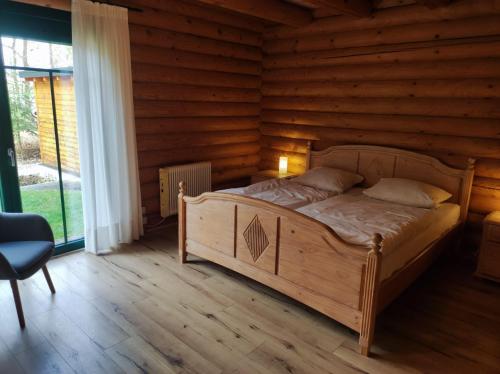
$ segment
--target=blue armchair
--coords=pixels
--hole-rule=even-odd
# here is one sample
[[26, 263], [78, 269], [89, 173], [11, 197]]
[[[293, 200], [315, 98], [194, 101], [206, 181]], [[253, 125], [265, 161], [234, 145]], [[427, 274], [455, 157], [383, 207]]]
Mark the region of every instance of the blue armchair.
[[34, 214], [12, 213], [0, 213], [0, 280], [9, 280], [13, 293], [19, 321], [21, 328], [25, 328], [25, 321], [17, 281], [28, 278], [42, 268], [44, 275], [52, 294], [56, 292], [47, 269], [46, 264], [52, 256], [54, 252], [54, 240], [52, 231], [47, 221], [42, 217]]

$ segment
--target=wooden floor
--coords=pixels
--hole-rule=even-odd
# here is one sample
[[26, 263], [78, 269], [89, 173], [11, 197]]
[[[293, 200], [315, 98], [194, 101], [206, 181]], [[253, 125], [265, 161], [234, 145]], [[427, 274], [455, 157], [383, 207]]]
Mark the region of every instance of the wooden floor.
[[183, 266], [177, 263], [175, 228], [154, 234], [116, 254], [102, 257], [78, 253], [55, 259], [48, 264], [57, 290], [56, 295], [51, 296], [42, 273], [22, 282], [20, 288], [27, 319], [27, 329], [20, 332], [8, 282], [0, 281], [0, 373], [110, 373], [121, 372], [154, 373], [413, 373], [500, 373], [500, 286], [473, 278], [470, 271], [456, 266], [436, 266], [381, 315], [377, 328], [373, 358], [365, 358], [356, 353], [357, 336], [349, 330], [313, 311], [265, 287], [214, 265], [198, 262]]

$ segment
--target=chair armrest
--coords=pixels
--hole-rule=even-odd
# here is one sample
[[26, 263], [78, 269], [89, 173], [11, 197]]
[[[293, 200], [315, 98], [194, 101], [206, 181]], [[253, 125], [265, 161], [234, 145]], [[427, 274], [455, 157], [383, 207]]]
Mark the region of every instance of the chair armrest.
[[22, 213], [0, 213], [0, 242], [29, 241], [47, 241], [54, 242], [53, 234], [49, 224], [46, 219], [36, 214]]

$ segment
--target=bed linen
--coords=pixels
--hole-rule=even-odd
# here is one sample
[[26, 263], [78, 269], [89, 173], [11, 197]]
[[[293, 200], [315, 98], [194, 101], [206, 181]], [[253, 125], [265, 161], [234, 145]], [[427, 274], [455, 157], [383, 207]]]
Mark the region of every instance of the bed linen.
[[424, 230], [434, 223], [441, 210], [446, 210], [447, 206], [456, 204], [441, 204], [439, 208], [431, 209], [413, 207], [371, 198], [363, 194], [361, 188], [353, 188], [346, 193], [301, 207], [297, 211], [328, 225], [344, 240], [352, 244], [367, 246], [371, 246], [374, 234], [378, 233], [382, 235], [382, 251], [384, 255], [389, 255], [400, 244]]
[[354, 244], [370, 247], [375, 233], [381, 234], [383, 239], [381, 249], [383, 256], [381, 280], [385, 279], [402, 267], [430, 244], [456, 225], [459, 219], [460, 211], [460, 205], [449, 203], [444, 203], [434, 209], [419, 208], [407, 206], [371, 198], [363, 194], [361, 189], [355, 188], [344, 194], [329, 198], [297, 209], [297, 211], [328, 225], [345, 241]]
[[291, 209], [296, 209], [309, 204], [323, 200], [335, 195], [335, 193], [326, 191], [316, 188], [307, 186], [293, 182], [293, 179], [270, 179], [245, 187], [228, 189], [217, 191], [219, 192], [236, 194], [254, 198], [266, 201]]

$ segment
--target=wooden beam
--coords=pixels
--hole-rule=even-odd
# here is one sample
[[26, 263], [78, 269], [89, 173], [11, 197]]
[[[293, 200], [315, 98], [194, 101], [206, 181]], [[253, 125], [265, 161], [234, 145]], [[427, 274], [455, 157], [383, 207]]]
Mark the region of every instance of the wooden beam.
[[370, 15], [372, 8], [372, 2], [369, 0], [311, 0], [310, 2], [322, 8], [330, 9], [344, 14], [355, 15], [353, 16], [364, 17]]
[[302, 26], [308, 24], [312, 19], [312, 13], [308, 10], [304, 8], [278, 0], [202, 0], [198, 0], [204, 3], [220, 7], [248, 15], [290, 26]]
[[445, 6], [450, 4], [454, 1], [452, 0], [416, 0], [416, 2], [429, 8], [433, 9], [439, 7]]
[[14, 0], [17, 2], [23, 3], [31, 5], [40, 6], [55, 9], [67, 11], [71, 11], [71, 0]]

